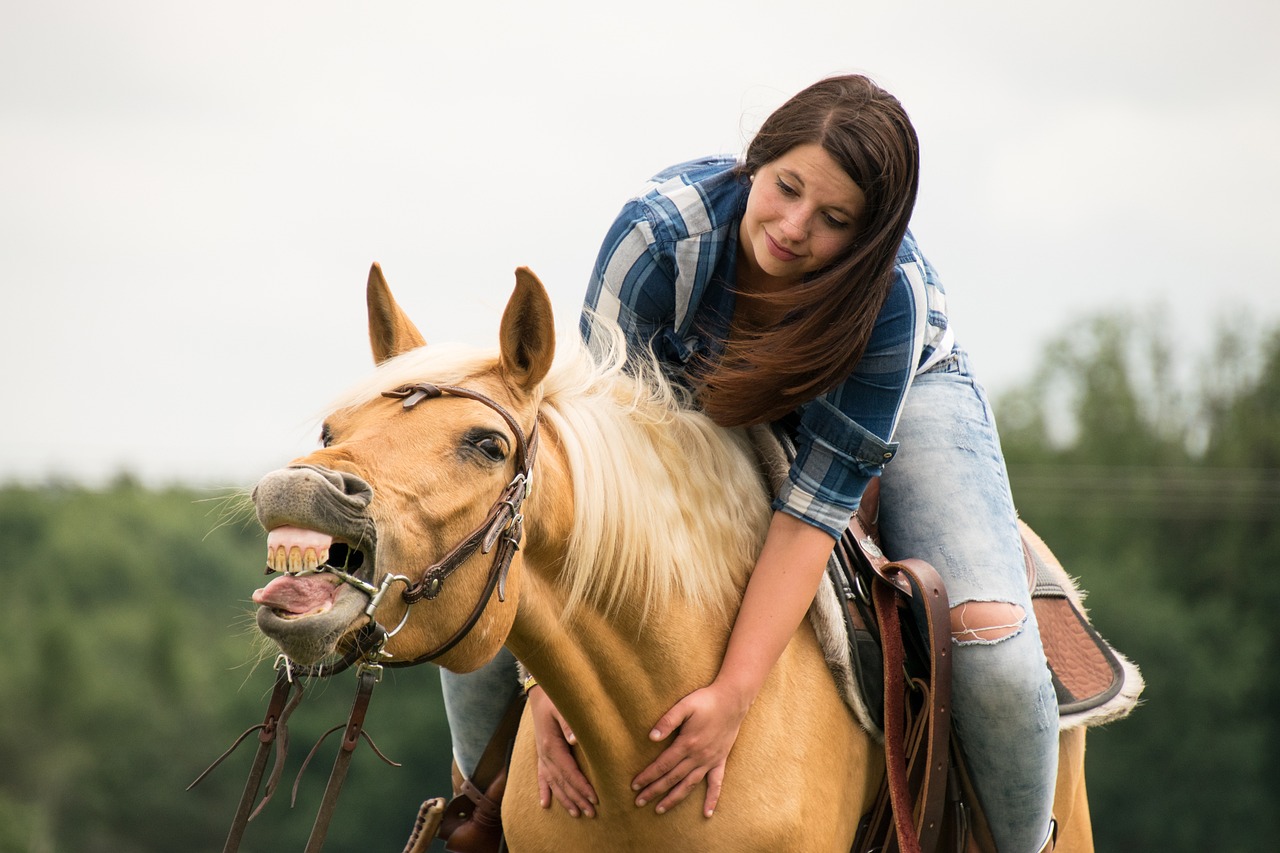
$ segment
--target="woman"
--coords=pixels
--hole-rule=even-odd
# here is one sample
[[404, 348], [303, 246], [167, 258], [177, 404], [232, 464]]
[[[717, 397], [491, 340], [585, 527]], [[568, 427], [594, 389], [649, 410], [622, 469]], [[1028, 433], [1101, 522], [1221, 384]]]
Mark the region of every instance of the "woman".
[[[595, 322], [617, 322], [633, 352], [648, 346], [668, 376], [693, 388], [698, 404], [722, 426], [778, 422], [793, 438], [798, 456], [773, 505], [773, 519], [715, 681], [683, 698], [655, 723], [650, 738], [671, 744], [635, 778], [636, 804], [665, 812], [705, 782], [704, 814], [713, 814], [737, 731], [774, 663], [807, 611], [832, 550], [872, 477], [882, 474], [881, 532], [890, 558], [924, 558], [937, 568], [947, 582], [952, 610], [954, 719], [978, 796], [1000, 853], [1042, 850], [1050, 833], [1057, 754], [1057, 707], [1026, 586], [1016, 520], [991, 410], [948, 326], [942, 289], [907, 228], [918, 185], [917, 135], [898, 101], [863, 76], [823, 79], [797, 95], [771, 115], [747, 149], [745, 160], [711, 159], [682, 164], [656, 175], [642, 195], [628, 202], [606, 237], [587, 292], [581, 332], [589, 341]], [[572, 736], [540, 687], [529, 690], [539, 749], [539, 779], [544, 807], [554, 798], [574, 814], [593, 814], [594, 792], [571, 755]], [[446, 680], [447, 699], [458, 705], [457, 689]]]

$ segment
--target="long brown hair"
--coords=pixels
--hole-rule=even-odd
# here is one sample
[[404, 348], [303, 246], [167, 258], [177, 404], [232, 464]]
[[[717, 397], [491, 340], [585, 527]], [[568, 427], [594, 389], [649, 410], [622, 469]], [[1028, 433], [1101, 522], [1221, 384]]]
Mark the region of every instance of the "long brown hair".
[[843, 255], [796, 286], [774, 294], [755, 296], [776, 306], [787, 319], [770, 329], [750, 329], [737, 321], [720, 357], [703, 366], [698, 393], [701, 406], [718, 424], [732, 426], [773, 421], [836, 386], [850, 375], [862, 355], [889, 290], [895, 257], [908, 225], [918, 190], [919, 158], [917, 136], [901, 103], [865, 76], [853, 75], [824, 79], [797, 94], [771, 114], [751, 142], [739, 171], [748, 177], [800, 144], [818, 143], [865, 193], [866, 206], [856, 225], [856, 237]]

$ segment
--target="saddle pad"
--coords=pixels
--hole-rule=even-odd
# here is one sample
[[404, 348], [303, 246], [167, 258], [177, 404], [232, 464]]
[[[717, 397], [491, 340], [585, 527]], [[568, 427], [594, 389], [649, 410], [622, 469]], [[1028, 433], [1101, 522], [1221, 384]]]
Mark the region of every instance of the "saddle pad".
[[1136, 707], [1145, 685], [1139, 669], [1104, 639], [1087, 619], [1081, 592], [1040, 537], [1019, 520], [1032, 592], [1032, 601], [1058, 699], [1062, 730], [1099, 725], [1125, 717]]

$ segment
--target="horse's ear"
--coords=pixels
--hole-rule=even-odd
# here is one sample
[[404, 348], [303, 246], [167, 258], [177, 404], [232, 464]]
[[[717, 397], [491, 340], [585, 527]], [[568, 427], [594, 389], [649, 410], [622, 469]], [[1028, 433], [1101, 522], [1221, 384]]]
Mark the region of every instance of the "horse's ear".
[[501, 369], [524, 391], [530, 391], [545, 377], [551, 365], [555, 346], [554, 321], [550, 299], [543, 285], [534, 273], [527, 268], [523, 267], [516, 270], [516, 286], [503, 315], [500, 330]]
[[370, 269], [367, 288], [368, 319], [370, 340], [375, 364], [379, 364], [395, 356], [425, 345], [425, 340], [394, 299], [379, 265], [375, 262]]

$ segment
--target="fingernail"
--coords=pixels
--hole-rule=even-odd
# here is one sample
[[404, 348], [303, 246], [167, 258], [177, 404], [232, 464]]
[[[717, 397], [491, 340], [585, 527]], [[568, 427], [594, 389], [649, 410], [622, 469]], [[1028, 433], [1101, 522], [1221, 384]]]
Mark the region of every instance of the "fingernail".
[[659, 806], [655, 809], [655, 813], [659, 815], [664, 814], [666, 810], [663, 806]]
[[641, 797], [636, 800], [636, 807], [644, 807], [647, 801]]
[[662, 740], [662, 734], [660, 730], [655, 728], [649, 734], [650, 739], [655, 740]]
[[634, 791], [639, 791], [641, 786], [637, 783], [632, 783], [631, 788]]
[[705, 814], [705, 817], [710, 818], [714, 815], [714, 810], [706, 810], [704, 814]]
[[575, 809], [572, 808], [568, 810], [572, 818], [579, 818], [579, 812]]

